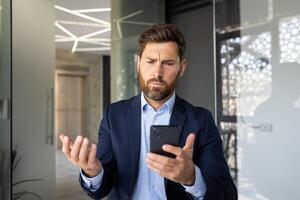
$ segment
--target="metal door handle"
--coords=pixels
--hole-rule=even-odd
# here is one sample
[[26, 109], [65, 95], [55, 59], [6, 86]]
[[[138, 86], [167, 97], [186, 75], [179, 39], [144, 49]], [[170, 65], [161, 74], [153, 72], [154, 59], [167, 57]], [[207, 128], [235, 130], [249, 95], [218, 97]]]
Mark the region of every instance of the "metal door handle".
[[10, 103], [10, 99], [7, 99], [3, 98], [5, 99], [0, 99], [0, 120], [10, 120], [11, 113], [10, 112], [11, 109], [9, 108], [11, 108]]
[[50, 139], [50, 145], [53, 145], [54, 143], [54, 90], [55, 89], [51, 88], [47, 90], [47, 123], [46, 140], [46, 144], [48, 144]]

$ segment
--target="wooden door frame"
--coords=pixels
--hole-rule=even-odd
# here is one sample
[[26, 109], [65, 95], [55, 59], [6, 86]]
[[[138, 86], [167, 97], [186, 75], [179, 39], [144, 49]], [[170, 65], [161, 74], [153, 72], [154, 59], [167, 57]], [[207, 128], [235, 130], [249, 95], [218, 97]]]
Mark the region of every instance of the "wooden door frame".
[[[82, 70], [74, 69], [55, 69], [55, 87], [56, 89], [56, 84], [58, 80], [58, 76], [71, 76], [84, 78], [87, 81], [89, 75], [89, 71], [84, 68]], [[57, 135], [56, 130], [56, 124], [54, 119], [55, 141], [55, 146], [58, 150], [59, 148], [57, 142], [59, 139], [59, 135]], [[81, 98], [85, 98], [84, 101], [85, 102], [87, 102], [87, 96], [89, 95], [82, 95]], [[54, 104], [55, 112], [55, 116], [56, 114], [56, 99]], [[88, 84], [86, 84], [85, 87], [85, 91], [89, 90], [88, 89]], [[85, 120], [84, 124], [85, 130], [87, 125]], [[56, 90], [54, 90], [55, 98], [56, 96]], [[84, 115], [86, 119], [87, 114], [85, 112]], [[88, 136], [86, 135], [85, 135], [83, 136]]]

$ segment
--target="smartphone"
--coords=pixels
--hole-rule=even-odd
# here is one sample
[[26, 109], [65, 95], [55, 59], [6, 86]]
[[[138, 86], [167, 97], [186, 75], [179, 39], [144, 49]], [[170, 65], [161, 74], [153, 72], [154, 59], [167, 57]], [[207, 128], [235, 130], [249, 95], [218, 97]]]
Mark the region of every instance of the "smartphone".
[[152, 125], [150, 129], [150, 152], [170, 157], [174, 158], [177, 157], [173, 154], [166, 152], [161, 147], [165, 144], [169, 144], [175, 146], [179, 146], [179, 142], [181, 129], [180, 126], [159, 125]]

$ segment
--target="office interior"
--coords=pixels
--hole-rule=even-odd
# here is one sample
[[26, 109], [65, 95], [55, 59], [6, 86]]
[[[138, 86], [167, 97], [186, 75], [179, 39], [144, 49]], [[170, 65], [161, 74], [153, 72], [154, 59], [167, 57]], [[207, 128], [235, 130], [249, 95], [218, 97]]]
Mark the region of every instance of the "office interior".
[[137, 95], [139, 89], [135, 67], [137, 59], [136, 51], [139, 34], [151, 25], [159, 23], [173, 23], [184, 33], [187, 45], [185, 56], [188, 64], [188, 69], [176, 88], [176, 93], [196, 106], [202, 106], [210, 110], [213, 114], [223, 141], [224, 153], [241, 200], [257, 200], [298, 199], [300, 195], [299, 187], [300, 183], [300, 149], [298, 145], [300, 111], [300, 1], [294, 0], [112, 0], [25, 0], [0, 0], [0, 163], [0, 199], [40, 199], [47, 200], [90, 199], [79, 186], [78, 178], [79, 170], [71, 165], [62, 154], [58, 135], [64, 133], [72, 138], [80, 134], [96, 142], [100, 122], [104, 108], [111, 103]]

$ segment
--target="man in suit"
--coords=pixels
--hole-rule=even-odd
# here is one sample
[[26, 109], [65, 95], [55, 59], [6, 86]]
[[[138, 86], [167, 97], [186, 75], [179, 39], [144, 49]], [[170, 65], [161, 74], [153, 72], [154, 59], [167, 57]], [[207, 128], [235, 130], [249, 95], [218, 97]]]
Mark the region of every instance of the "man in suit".
[[[217, 128], [210, 112], [202, 107], [195, 107], [175, 94], [175, 88], [177, 81], [184, 73], [187, 65], [184, 58], [185, 42], [183, 35], [174, 25], [169, 24], [153, 25], [140, 35], [138, 46], [138, 57], [137, 70], [141, 91], [138, 95], [128, 100], [119, 101], [108, 106], [105, 110], [98, 135], [98, 144], [89, 145], [89, 139], [78, 136], [73, 143], [67, 136], [60, 135], [63, 145], [62, 149], [68, 159], [81, 168], [80, 179], [81, 186], [93, 199], [101, 199], [109, 194], [109, 199], [131, 199], [135, 200], [144, 199], [199, 199], [234, 200], [238, 198], [236, 188], [229, 173], [228, 167], [223, 155], [222, 142]], [[163, 150], [174, 155], [174, 158], [163, 156], [149, 152], [150, 125], [175, 125], [181, 127], [181, 133], [178, 147], [167, 144], [163, 146]]]

